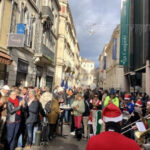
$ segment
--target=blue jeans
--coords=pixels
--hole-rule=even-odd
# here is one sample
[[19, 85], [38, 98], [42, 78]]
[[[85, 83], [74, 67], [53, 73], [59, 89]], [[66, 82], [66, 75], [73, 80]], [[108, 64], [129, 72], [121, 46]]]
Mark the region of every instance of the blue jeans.
[[7, 143], [9, 147], [9, 150], [14, 150], [15, 143], [16, 137], [17, 134], [19, 129], [20, 123], [21, 122], [16, 122], [12, 123], [7, 123], [7, 142], [9, 143]]
[[36, 125], [32, 128], [34, 128], [33, 131], [33, 139], [32, 143], [35, 144], [35, 140], [36, 132], [38, 129], [38, 125]]
[[26, 126], [28, 138], [27, 144], [30, 145], [32, 145], [33, 135], [33, 127], [34, 127], [33, 123], [28, 123], [30, 124], [26, 124]]
[[22, 132], [19, 136], [17, 146], [19, 147], [23, 147], [23, 137]]
[[68, 122], [70, 121], [70, 110], [65, 110], [65, 121]]

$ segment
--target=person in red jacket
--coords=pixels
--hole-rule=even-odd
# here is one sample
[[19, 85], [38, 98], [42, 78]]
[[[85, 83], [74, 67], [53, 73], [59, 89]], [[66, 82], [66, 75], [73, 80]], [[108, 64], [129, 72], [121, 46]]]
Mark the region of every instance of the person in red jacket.
[[86, 150], [140, 150], [140, 148], [136, 142], [135, 141], [128, 138], [121, 134], [120, 135], [121, 129], [122, 114], [119, 108], [113, 104], [110, 104], [103, 110], [102, 115], [103, 120], [105, 123], [105, 132], [102, 132], [101, 134], [91, 137], [88, 142], [86, 148]]

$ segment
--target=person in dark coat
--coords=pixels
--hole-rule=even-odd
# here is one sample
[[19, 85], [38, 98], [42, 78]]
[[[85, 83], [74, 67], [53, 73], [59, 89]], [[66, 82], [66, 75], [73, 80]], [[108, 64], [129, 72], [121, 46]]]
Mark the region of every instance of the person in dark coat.
[[28, 138], [26, 149], [30, 149], [32, 144], [33, 138], [33, 133], [34, 125], [37, 124], [38, 120], [39, 110], [39, 102], [36, 98], [36, 94], [34, 90], [30, 90], [29, 93], [29, 100], [27, 104], [28, 118], [27, 116], [26, 122], [26, 126]]

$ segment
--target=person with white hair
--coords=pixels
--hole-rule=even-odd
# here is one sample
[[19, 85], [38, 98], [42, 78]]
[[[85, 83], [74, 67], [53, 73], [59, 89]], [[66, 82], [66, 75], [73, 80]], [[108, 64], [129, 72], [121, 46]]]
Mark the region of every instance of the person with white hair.
[[49, 100], [52, 100], [52, 93], [50, 93], [50, 89], [47, 87], [46, 86], [45, 91], [40, 98], [40, 102], [41, 102], [43, 108], [45, 108], [45, 106]]

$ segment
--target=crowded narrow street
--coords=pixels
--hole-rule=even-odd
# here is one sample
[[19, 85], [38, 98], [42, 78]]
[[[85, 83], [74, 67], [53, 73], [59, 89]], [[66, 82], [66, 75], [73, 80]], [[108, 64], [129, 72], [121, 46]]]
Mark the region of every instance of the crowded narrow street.
[[87, 140], [76, 141], [78, 140], [72, 135], [70, 135], [69, 128], [68, 124], [67, 126], [66, 124], [64, 127], [64, 135], [68, 135], [63, 137], [59, 136], [58, 136], [53, 140], [48, 143], [48, 145], [44, 146], [34, 146], [30, 149], [33, 150], [85, 150], [87, 142]]
[[0, 0], [0, 150], [150, 150], [150, 41], [150, 0], [49, 0]]

